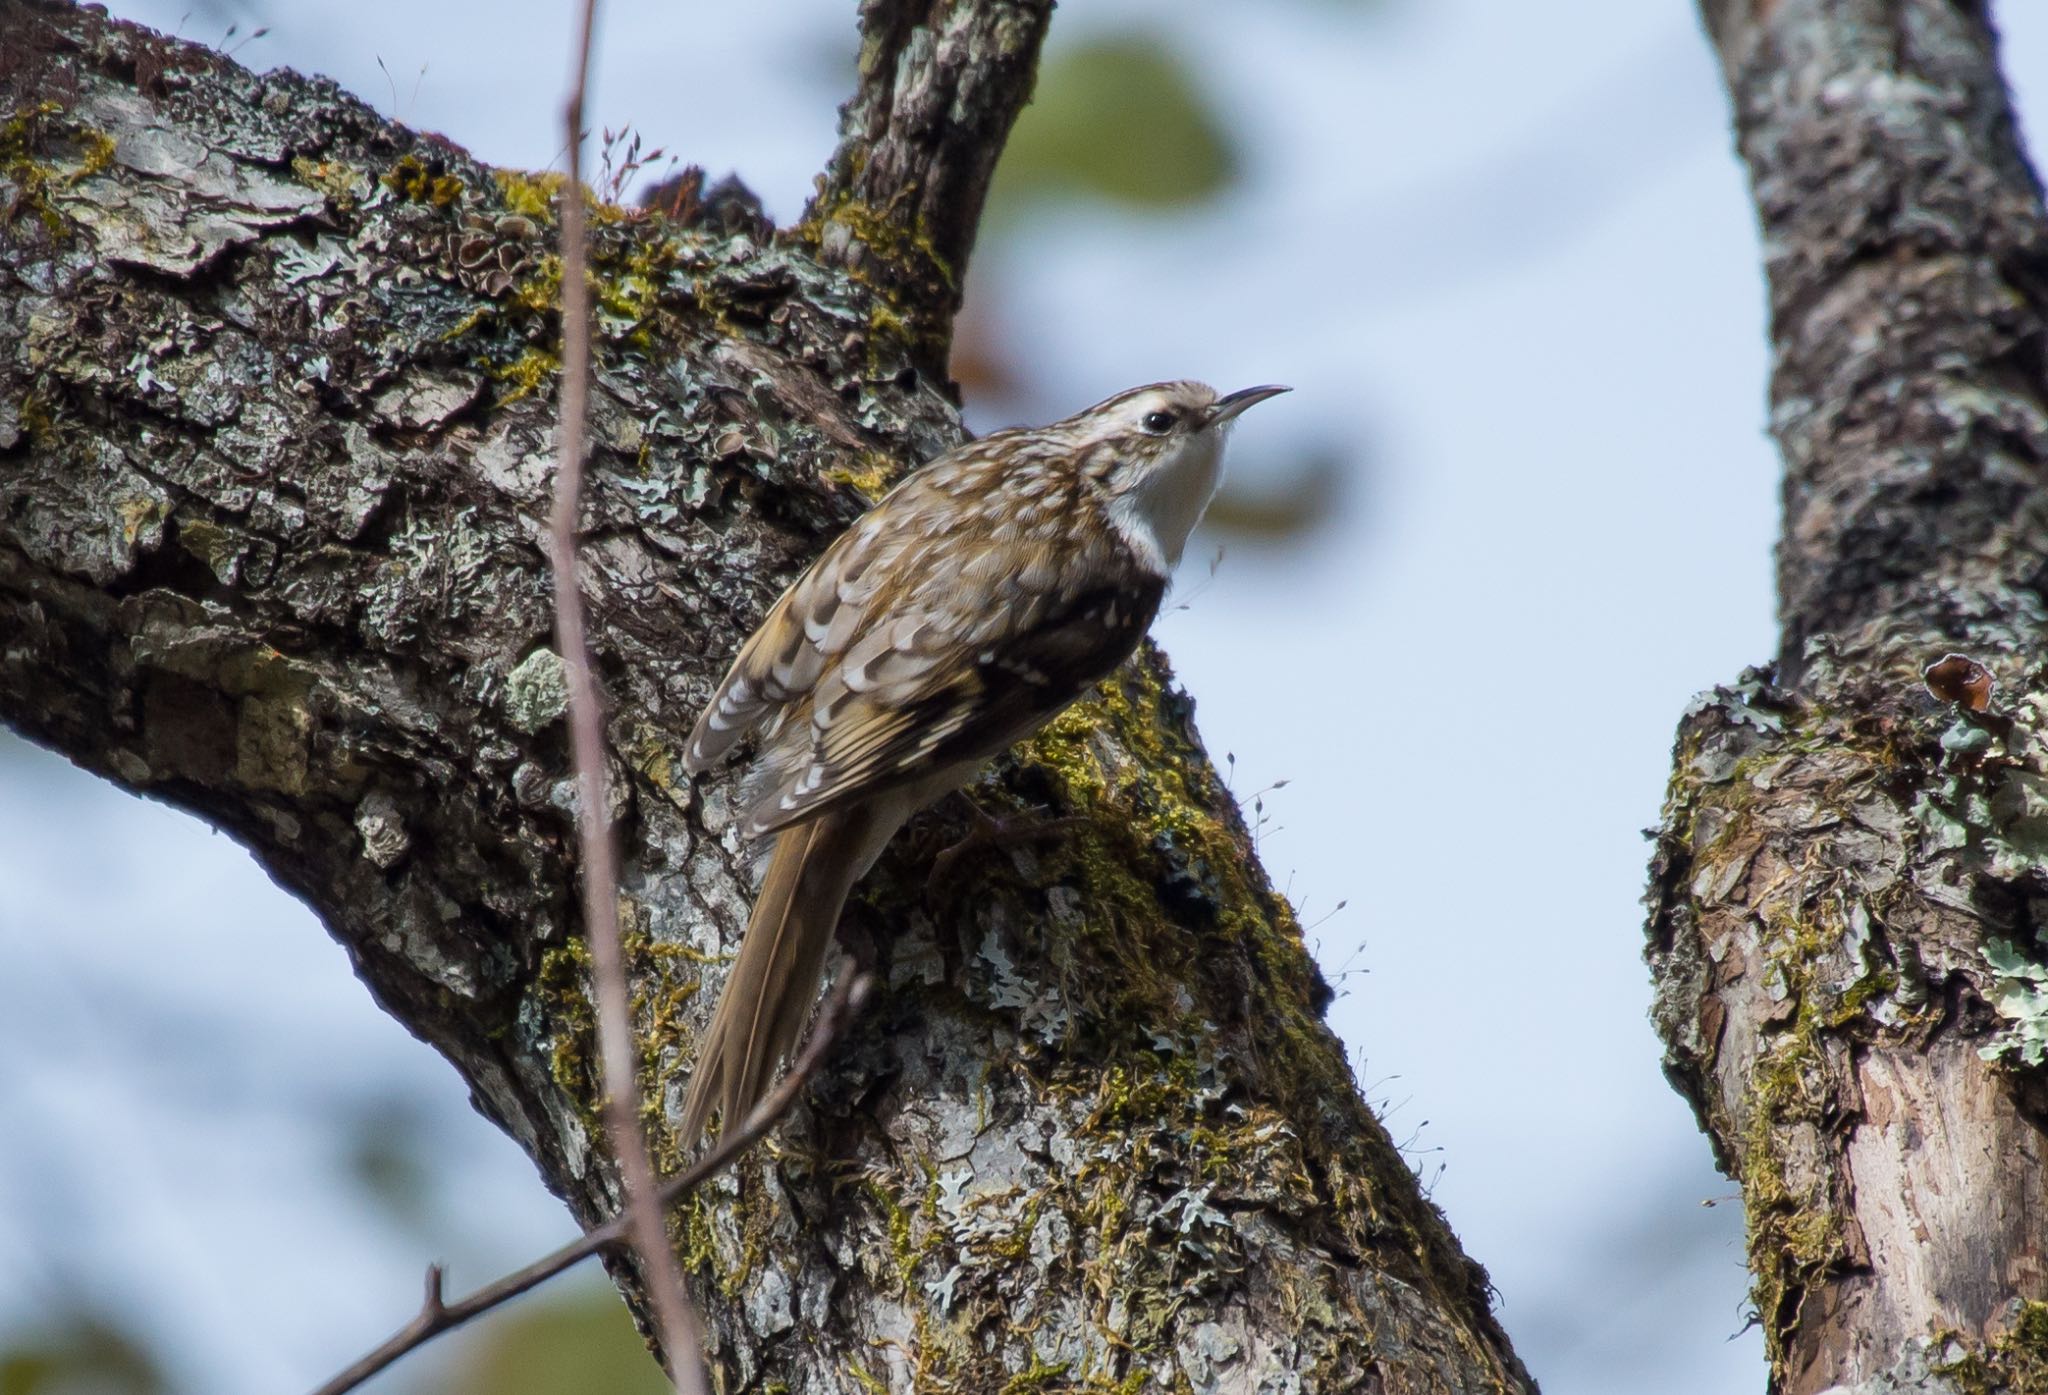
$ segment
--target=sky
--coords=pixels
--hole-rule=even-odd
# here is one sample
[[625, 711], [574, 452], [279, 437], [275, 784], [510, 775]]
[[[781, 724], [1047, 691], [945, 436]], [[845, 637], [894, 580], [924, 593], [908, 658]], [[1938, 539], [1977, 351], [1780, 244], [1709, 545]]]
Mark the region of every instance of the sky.
[[[1240, 424], [1231, 462], [1239, 488], [1285, 495], [1310, 460], [1337, 461], [1339, 485], [1316, 529], [1280, 544], [1199, 538], [1157, 633], [1196, 700], [1203, 735], [1259, 818], [1263, 860], [1297, 903], [1341, 996], [1331, 1012], [1364, 1088], [1499, 1291], [1499, 1316], [1550, 1395], [1762, 1389], [1761, 1341], [1746, 1326], [1740, 1203], [1658, 1066], [1638, 903], [1676, 722], [1690, 695], [1771, 656], [1777, 461], [1763, 429], [1768, 361], [1756, 234], [1715, 68], [1690, 8], [1670, 0], [1581, 0], [1566, 11], [1505, 0], [1099, 1], [1058, 11], [1054, 48], [1131, 31], [1163, 36], [1216, 107], [1242, 156], [1243, 182], [1214, 204], [1162, 214], [1079, 203], [1042, 209], [982, 248], [968, 295], [1017, 381], [1001, 399], [968, 403], [976, 427], [1054, 418], [1131, 384], [1176, 376], [1296, 387]], [[471, 1113], [453, 1070], [376, 1011], [320, 928], [226, 839], [0, 734], [0, 938], [14, 1005], [1, 1018], [0, 1341], [88, 1295], [125, 1305], [165, 1348], [181, 1387], [234, 1395], [309, 1387], [409, 1313], [424, 1260], [457, 1257], [456, 1281], [484, 1279], [566, 1236], [571, 1226], [516, 1149]], [[591, 111], [714, 171], [738, 170], [783, 221], [795, 216], [830, 147], [855, 43], [852, 0], [690, 6], [607, 3]], [[567, 4], [275, 0], [230, 41], [244, 64], [323, 72], [391, 114], [509, 166], [549, 166], [570, 24]], [[2048, 9], [2000, 6], [2023, 118], [2048, 101]], [[182, 0], [111, 0], [113, 13], [213, 42], [241, 12]]]

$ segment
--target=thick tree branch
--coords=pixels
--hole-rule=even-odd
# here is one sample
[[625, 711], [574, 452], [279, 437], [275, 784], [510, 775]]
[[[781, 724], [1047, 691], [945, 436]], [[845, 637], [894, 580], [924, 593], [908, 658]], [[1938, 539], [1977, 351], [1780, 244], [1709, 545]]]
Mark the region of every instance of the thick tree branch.
[[944, 382], [953, 316], [960, 306], [964, 276], [993, 172], [1010, 125], [1031, 94], [1036, 56], [1051, 17], [1053, 0], [862, 0], [859, 90], [841, 112], [841, 140], [804, 222], [823, 262], [846, 269], [909, 322], [913, 359], [935, 381]]
[[[1749, 1208], [1751, 1260], [1776, 1392], [1947, 1390], [1968, 1366], [1981, 1388], [2028, 1388], [2048, 1367], [2048, 1162], [2040, 1071], [1982, 1060], [2009, 1039], [1990, 942], [2008, 940], [2037, 957], [2048, 882], [2048, 718], [2039, 703], [2048, 540], [2048, 303], [2041, 274], [2048, 237], [2038, 186], [2019, 149], [1983, 6], [1951, 0], [1784, 0], [1771, 6], [1709, 1], [1702, 7], [1722, 60], [1762, 225], [1775, 345], [1771, 420], [1785, 459], [1785, 528], [1778, 561], [1784, 636], [1778, 666], [1704, 697], [1682, 725], [1651, 889], [1650, 955], [1671, 1076], [1693, 1101]], [[2016, 705], [1983, 716], [1945, 705], [1921, 685], [1921, 669], [1955, 649], [1986, 665]]]
[[1809, 637], [1851, 634], [1875, 622], [1969, 631], [1973, 610], [2004, 617], [2007, 598], [2035, 596], [2048, 560], [2048, 507], [2038, 471], [2043, 449], [2042, 278], [2048, 245], [2038, 185], [2021, 152], [1983, 5], [1916, 0], [1790, 0], [1783, 4], [1709, 3], [1704, 7], [1722, 58], [1762, 225], [1777, 360], [1772, 385], [1773, 426], [1785, 454], [1785, 523], [1779, 555], [1783, 680], [1796, 681]]
[[[323, 82], [248, 74], [216, 56], [61, 6], [14, 4], [0, 41], [0, 717], [88, 768], [212, 819], [317, 910], [382, 1005], [449, 1058], [587, 1228], [616, 1215], [620, 1190], [598, 1123], [588, 968], [572, 897], [576, 876], [562, 662], [551, 647], [546, 543], [561, 266], [552, 249], [560, 182], [480, 167], [455, 147], [396, 128]], [[1150, 652], [1019, 752], [977, 793], [986, 804], [1051, 804], [1084, 822], [1051, 851], [982, 854], [932, 896], [910, 837], [866, 879], [847, 929], [869, 939], [887, 993], [776, 1140], [696, 1196], [679, 1219], [725, 1388], [785, 1382], [794, 1394], [1014, 1383], [1470, 1392], [1527, 1388], [1470, 1264], [1355, 1091], [1292, 911], [1270, 889], [1161, 658]], [[904, 467], [958, 440], [959, 422], [914, 358], [896, 292], [816, 252], [817, 239], [744, 226], [686, 227], [597, 209], [590, 224], [596, 339], [582, 557], [621, 856], [621, 916], [656, 1164], [681, 1167], [669, 1119], [751, 895], [727, 776], [686, 781], [675, 753], [727, 655], [813, 550]], [[998, 132], [993, 89], [968, 81], [950, 99], [962, 140]], [[970, 31], [1006, 6], [960, 4], [942, 14]]]

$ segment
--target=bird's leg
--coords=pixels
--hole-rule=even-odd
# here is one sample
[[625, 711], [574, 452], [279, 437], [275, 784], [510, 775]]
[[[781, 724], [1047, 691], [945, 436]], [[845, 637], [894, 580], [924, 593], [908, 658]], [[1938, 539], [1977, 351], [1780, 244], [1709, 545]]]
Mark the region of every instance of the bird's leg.
[[836, 972], [848, 974], [876, 969], [879, 959], [879, 951], [874, 931], [864, 918], [850, 910], [840, 918], [835, 930], [835, 942], [844, 957]]
[[1033, 812], [1004, 817], [991, 816], [963, 790], [955, 790], [952, 795], [967, 812], [969, 827], [964, 837], [934, 855], [927, 883], [928, 887], [939, 888], [951, 880], [961, 856], [985, 848], [998, 848], [1020, 843], [1042, 841], [1086, 823], [1086, 817], [1077, 815], [1047, 817]]

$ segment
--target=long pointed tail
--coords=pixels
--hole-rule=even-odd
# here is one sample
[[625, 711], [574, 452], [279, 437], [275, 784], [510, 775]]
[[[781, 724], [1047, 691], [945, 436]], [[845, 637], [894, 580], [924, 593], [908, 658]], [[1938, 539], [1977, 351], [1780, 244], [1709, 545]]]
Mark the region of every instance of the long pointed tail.
[[700, 1137], [712, 1109], [718, 1107], [728, 1130], [745, 1118], [767, 1091], [782, 1058], [795, 1046], [813, 1005], [840, 913], [851, 887], [873, 856], [859, 811], [826, 815], [778, 833], [758, 901], [714, 1015], [700, 1044], [680, 1124], [681, 1144], [686, 1150]]

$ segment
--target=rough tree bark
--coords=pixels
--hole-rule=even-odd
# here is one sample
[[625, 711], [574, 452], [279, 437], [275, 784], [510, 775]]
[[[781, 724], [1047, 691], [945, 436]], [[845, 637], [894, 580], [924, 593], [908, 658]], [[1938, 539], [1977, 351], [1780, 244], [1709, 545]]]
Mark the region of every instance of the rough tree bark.
[[[2035, 966], [2048, 957], [2048, 714], [2042, 648], [2048, 569], [2048, 225], [2008, 107], [1986, 6], [1961, 0], [1705, 0], [1762, 224], [1775, 352], [1771, 419], [1786, 465], [1779, 571], [1783, 640], [1776, 663], [1698, 700], [1681, 725], [1650, 891], [1649, 949], [1670, 1076], [1693, 1104], [1748, 1205], [1750, 1257], [1775, 1392], [2048, 1390], [2048, 1208], [2044, 1208], [2044, 1075], [2023, 1044], [2043, 1027]], [[1920, 671], [1952, 650], [1985, 665], [2001, 686], [1987, 713], [1930, 694]]]
[[[219, 56], [55, 3], [0, 5], [0, 718], [90, 770], [214, 821], [319, 913], [381, 1005], [449, 1059], [583, 1223], [614, 1213], [617, 1187], [595, 1124], [590, 1005], [574, 909], [569, 781], [544, 561], [559, 267], [549, 242], [557, 182], [483, 167], [446, 142], [396, 127], [324, 81], [247, 73]], [[951, 889], [928, 890], [914, 849], [884, 861], [853, 910], [889, 988], [809, 1108], [674, 1227], [710, 1312], [725, 1388], [1503, 1391], [1533, 1389], [1488, 1310], [1484, 1273], [1465, 1258], [1353, 1086], [1298, 926], [1259, 868], [1161, 657], [1148, 652], [984, 784], [987, 803], [1049, 803], [1087, 823], [1057, 848], [984, 857]], [[860, 88], [817, 201], [796, 229], [770, 231], [727, 200], [691, 226], [594, 210], [599, 339], [585, 573], [610, 716], [638, 1026], [659, 1159], [721, 961], [745, 923], [750, 884], [731, 826], [732, 780], [682, 778], [674, 752], [736, 641], [819, 543], [907, 466], [960, 437], [941, 365], [982, 190], [1029, 80], [1051, 0], [866, 0]]]

